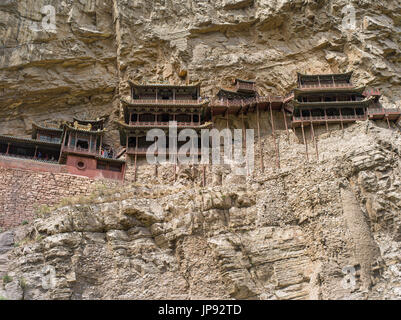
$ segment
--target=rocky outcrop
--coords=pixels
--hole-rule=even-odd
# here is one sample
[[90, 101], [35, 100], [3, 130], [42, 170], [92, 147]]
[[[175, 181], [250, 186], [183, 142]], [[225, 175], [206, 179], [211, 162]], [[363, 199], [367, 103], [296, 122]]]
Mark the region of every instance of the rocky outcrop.
[[265, 157], [265, 174], [258, 169], [241, 184], [231, 183], [224, 176], [227, 169], [220, 171], [223, 175], [222, 182], [203, 188], [195, 184], [191, 186], [178, 182], [173, 185], [145, 182], [107, 190], [79, 203], [57, 209], [47, 219], [39, 219], [18, 234], [15, 242], [19, 245], [8, 253], [9, 262], [6, 273], [12, 280], [3, 286], [2, 296], [12, 299], [205, 299], [223, 298], [246, 299], [379, 299], [400, 298], [400, 214], [398, 186], [400, 178], [399, 133], [393, 129], [385, 129], [368, 122], [360, 122], [341, 131], [335, 130], [319, 135], [319, 161], [310, 155], [310, 163], [306, 162], [304, 145], [298, 144], [294, 133], [280, 144], [281, 170], [274, 169], [274, 160]]

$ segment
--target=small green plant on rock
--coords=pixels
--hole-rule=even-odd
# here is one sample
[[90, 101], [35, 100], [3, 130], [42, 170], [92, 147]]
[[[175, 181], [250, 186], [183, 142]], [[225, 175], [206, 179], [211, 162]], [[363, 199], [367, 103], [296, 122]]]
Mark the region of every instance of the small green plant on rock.
[[19, 284], [22, 289], [26, 289], [27, 285], [26, 280], [24, 278], [20, 278], [19, 280]]
[[12, 277], [7, 274], [5, 275], [4, 275], [2, 279], [4, 285], [5, 284], [12, 282], [13, 278], [12, 280]]

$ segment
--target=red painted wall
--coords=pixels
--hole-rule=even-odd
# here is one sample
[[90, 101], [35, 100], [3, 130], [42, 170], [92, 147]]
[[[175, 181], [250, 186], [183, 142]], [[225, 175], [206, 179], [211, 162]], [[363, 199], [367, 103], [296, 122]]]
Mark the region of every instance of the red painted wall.
[[[118, 180], [122, 181], [124, 178], [124, 163], [122, 172], [118, 172], [106, 170], [97, 169], [97, 160], [92, 158], [80, 156], [72, 155], [67, 156], [66, 166], [68, 173], [72, 174], [77, 175], [85, 176], [94, 179], [102, 179], [102, 178]], [[79, 167], [78, 163], [82, 162], [84, 165], [83, 167]]]

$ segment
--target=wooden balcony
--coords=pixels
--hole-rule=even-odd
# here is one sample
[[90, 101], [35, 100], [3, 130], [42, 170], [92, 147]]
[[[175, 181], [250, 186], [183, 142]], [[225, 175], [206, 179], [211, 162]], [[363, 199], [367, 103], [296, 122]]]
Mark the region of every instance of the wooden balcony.
[[[127, 154], [132, 155], [136, 155], [134, 154], [141, 155], [146, 155], [149, 147], [137, 147], [139, 148], [132, 147], [128, 147], [127, 150]], [[165, 149], [163, 150], [157, 151], [155, 152], [157, 156], [158, 155], [163, 154], [168, 155], [170, 154], [169, 149]], [[177, 154], [180, 155], [184, 155], [189, 156], [190, 154], [190, 152], [182, 153], [178, 152]], [[202, 155], [200, 147], [197, 152], [194, 153], [197, 155]], [[178, 146], [178, 151], [180, 147], [181, 146]]]
[[396, 108], [377, 108], [373, 109], [374, 108], [366, 110], [370, 120], [371, 119], [373, 120], [378, 119], [376, 120], [388, 118], [390, 120], [397, 120], [401, 115], [401, 110]]
[[[154, 121], [148, 122], [141, 122], [143, 121], [137, 122], [131, 122], [133, 121], [129, 122], [129, 125], [133, 127], [142, 127], [146, 128], [159, 127], [167, 127], [169, 126], [169, 122], [152, 122]], [[204, 125], [198, 122], [177, 122], [177, 127], [191, 127], [195, 128]]]
[[340, 116], [340, 115], [331, 116], [327, 115], [329, 116], [306, 116], [298, 117], [294, 116], [292, 120], [292, 126], [294, 127], [298, 127], [302, 125], [310, 125], [311, 121], [313, 123], [320, 124], [328, 122], [326, 123], [341, 123], [341, 122], [345, 123], [366, 120], [366, 115], [344, 115]]
[[170, 100], [156, 99], [130, 99], [130, 104], [133, 105], [141, 105], [139, 106], [146, 105], [151, 105], [149, 106], [155, 105], [153, 106], [164, 105], [169, 106], [169, 105], [173, 106], [177, 105], [188, 106], [198, 106], [203, 104], [208, 101], [199, 99], [197, 100], [192, 99], [190, 100], [184, 100], [174, 99]]
[[236, 90], [239, 91], [256, 91], [255, 84], [251, 83], [241, 82], [237, 82], [236, 86]]
[[376, 96], [381, 96], [381, 94], [380, 90], [376, 89], [368, 89], [363, 92], [363, 94], [365, 97]]
[[315, 89], [334, 88], [351, 88], [355, 87], [353, 84], [349, 83], [325, 83], [321, 84], [302, 84], [300, 85], [300, 89]]
[[63, 152], [72, 153], [77, 153], [87, 155], [93, 155], [97, 156], [99, 154], [99, 150], [91, 150], [78, 147], [63, 146], [61, 151]]

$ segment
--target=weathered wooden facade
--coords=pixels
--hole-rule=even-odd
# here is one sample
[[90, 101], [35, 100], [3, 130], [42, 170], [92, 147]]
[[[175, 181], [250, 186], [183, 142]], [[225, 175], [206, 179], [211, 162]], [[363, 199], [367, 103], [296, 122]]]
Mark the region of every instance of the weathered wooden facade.
[[346, 123], [369, 119], [385, 119], [389, 122], [399, 120], [400, 112], [396, 109], [384, 109], [379, 102], [380, 94], [377, 90], [367, 89], [362, 86], [358, 87], [352, 84], [351, 78], [352, 72], [341, 74], [310, 75], [298, 74], [298, 86], [294, 91], [294, 98], [291, 104], [293, 108], [292, 127], [297, 127], [317, 125], [328, 125], [332, 123], [336, 123], [342, 126]]
[[[120, 139], [121, 145], [126, 147], [126, 153], [130, 156], [141, 156], [146, 155], [147, 148], [155, 142], [153, 141], [146, 141], [147, 132], [152, 129], [157, 128], [165, 131], [167, 139], [166, 150], [157, 150], [158, 153], [163, 152], [168, 154], [169, 146], [168, 132], [170, 122], [175, 121], [177, 125], [178, 135], [181, 130], [189, 128], [198, 131], [202, 129], [211, 127], [210, 118], [208, 114], [208, 101], [200, 97], [200, 85], [184, 86], [157, 84], [139, 85], [131, 82], [131, 91], [132, 95], [130, 100], [121, 100], [124, 114], [124, 121], [119, 121], [118, 123], [120, 130]], [[178, 150], [184, 142], [178, 142]]]
[[[91, 120], [84, 120], [74, 119], [74, 122], [67, 122], [59, 127], [46, 127], [34, 123], [32, 127], [32, 139], [0, 135], [0, 155], [9, 157], [39, 161], [44, 163], [53, 164], [58, 164], [63, 166], [62, 172], [94, 178], [104, 178], [118, 180], [124, 180], [125, 161], [104, 153], [102, 139], [105, 132], [103, 128], [103, 119]], [[30, 168], [34, 170], [35, 166], [31, 164]]]

